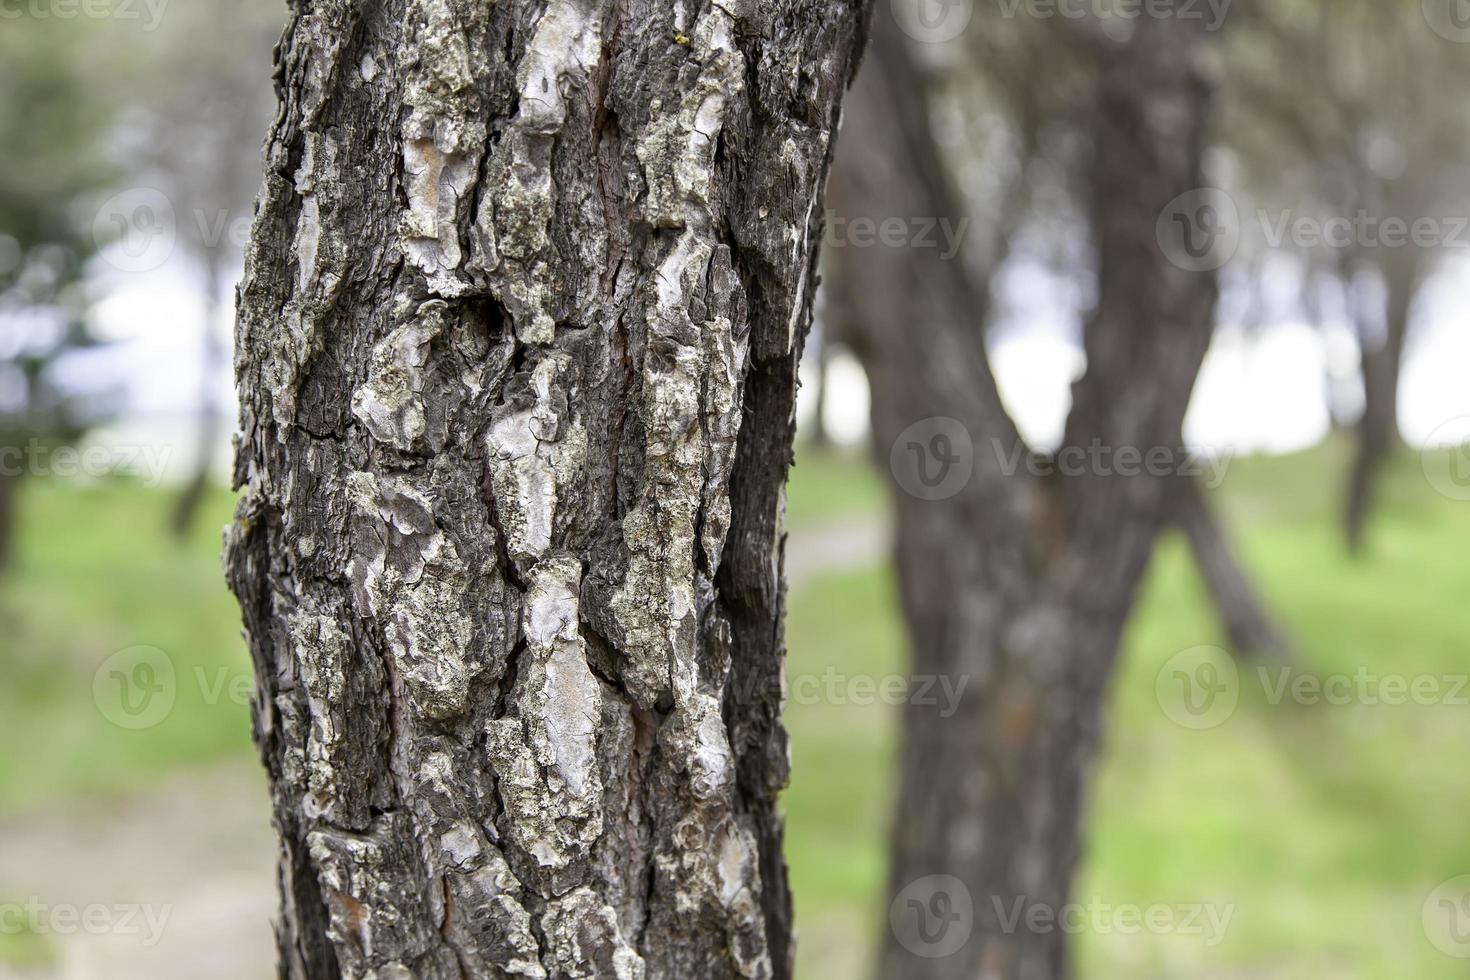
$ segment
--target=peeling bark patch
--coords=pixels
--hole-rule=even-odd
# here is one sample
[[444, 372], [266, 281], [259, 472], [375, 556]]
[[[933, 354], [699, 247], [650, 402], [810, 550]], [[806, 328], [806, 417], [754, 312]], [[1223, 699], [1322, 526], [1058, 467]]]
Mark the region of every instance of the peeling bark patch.
[[533, 931], [534, 920], [524, 905], [523, 887], [498, 849], [485, 842], [481, 830], [466, 820], [457, 820], [439, 836], [438, 857], [449, 865], [444, 872], [443, 933], [462, 963], [500, 963], [509, 976], [540, 978], [548, 976], [540, 961], [540, 946]]
[[694, 78], [672, 107], [657, 99], [650, 106], [655, 116], [637, 145], [636, 154], [644, 170], [648, 190], [644, 208], [645, 219], [656, 228], [682, 228], [692, 223], [703, 224], [698, 208], [709, 204], [715, 146], [724, 124], [728, 100], [740, 97], [744, 82], [745, 60], [732, 42], [733, 17], [716, 3], [701, 15], [691, 35], [690, 49], [699, 66]]
[[308, 846], [330, 914], [330, 930], [345, 977], [413, 977], [422, 968], [445, 970], [449, 965], [436, 955], [434, 939], [425, 926], [420, 897], [409, 876], [412, 863], [404, 853], [399, 820], [386, 817], [370, 834], [361, 835], [319, 830], [308, 835]]
[[461, 296], [470, 286], [460, 272], [463, 256], [460, 242], [459, 223], [469, 188], [473, 184], [487, 133], [480, 99], [473, 83], [484, 53], [469, 40], [483, 29], [487, 11], [480, 5], [441, 0], [411, 0], [405, 11], [405, 32], [416, 42], [411, 49], [417, 56], [405, 73], [404, 102], [408, 110], [403, 126], [402, 156], [407, 204], [399, 229], [407, 259], [425, 274], [434, 293], [447, 297]]
[[489, 170], [493, 193], [485, 197], [477, 223], [477, 238], [481, 243], [481, 262], [513, 319], [517, 337], [525, 344], [547, 345], [554, 341], [556, 322], [549, 309], [551, 281], [549, 265], [542, 257], [551, 244], [549, 228], [555, 205], [551, 161], [554, 143], [567, 118], [566, 88], [584, 88], [601, 46], [600, 19], [591, 0], [550, 0], [539, 20], [517, 72], [519, 91], [518, 112], [493, 154]]
[[310, 726], [305, 753], [307, 793], [302, 799], [308, 815], [326, 817], [340, 823], [344, 818], [339, 812], [340, 796], [349, 767], [345, 756], [348, 750], [344, 704], [346, 699], [351, 641], [337, 622], [324, 616], [297, 612], [290, 621], [291, 635], [297, 661], [300, 666], [310, 714]]
[[554, 355], [538, 361], [532, 370], [529, 385], [534, 402], [528, 407], [495, 421], [487, 438], [489, 468], [511, 557], [519, 561], [538, 560], [550, 547], [557, 514], [558, 488], [570, 485], [584, 466], [588, 452], [588, 435], [584, 423], [569, 411], [567, 386], [562, 376], [567, 370], [567, 357]]
[[[457, 230], [458, 204], [473, 179], [473, 167], [462, 155], [444, 150], [431, 139], [410, 139], [404, 143], [404, 168], [407, 182], [408, 206], [402, 227], [408, 258], [434, 280], [442, 283], [442, 275], [457, 270], [462, 259]], [[451, 287], [444, 294], [455, 295], [459, 291]]]
[[487, 734], [492, 764], [500, 780], [501, 797], [512, 815], [511, 838], [543, 868], [558, 872], [585, 854], [601, 834], [603, 825], [601, 777], [596, 764], [598, 726], [602, 708], [601, 685], [588, 666], [579, 626], [580, 562], [567, 555], [548, 557], [530, 572], [523, 632], [527, 648], [512, 699], [518, 716], [492, 722]]
[[350, 570], [363, 612], [381, 625], [390, 652], [413, 697], [414, 705], [428, 718], [447, 719], [464, 713], [472, 665], [470, 661], [471, 623], [463, 608], [470, 574], [454, 545], [436, 525], [429, 499], [406, 480], [356, 472], [348, 480], [357, 509], [367, 522]]
[[645, 962], [626, 941], [620, 931], [614, 911], [589, 889], [582, 888], [548, 904], [542, 922], [547, 941], [547, 961], [553, 977], [604, 977], [610, 980], [644, 980]]
[[419, 447], [428, 430], [423, 399], [430, 344], [443, 332], [446, 304], [436, 300], [424, 305], [414, 320], [399, 327], [375, 347], [372, 356], [372, 375], [353, 393], [352, 412], [376, 440], [406, 452]]

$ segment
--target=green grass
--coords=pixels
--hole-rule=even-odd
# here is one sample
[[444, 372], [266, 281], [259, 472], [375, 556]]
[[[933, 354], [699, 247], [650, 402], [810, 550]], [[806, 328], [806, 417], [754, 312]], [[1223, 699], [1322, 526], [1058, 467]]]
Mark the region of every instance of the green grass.
[[885, 486], [872, 476], [866, 457], [857, 451], [838, 449], [818, 449], [799, 443], [787, 495], [787, 522], [793, 530], [832, 520], [875, 512], [886, 504]]
[[[1155, 560], [1116, 680], [1107, 748], [1094, 787], [1087, 859], [1078, 892], [1117, 905], [1216, 903], [1235, 907], [1226, 941], [1210, 948], [1196, 937], [1085, 935], [1078, 942], [1083, 978], [1201, 977], [1378, 980], [1464, 976], [1464, 965], [1435, 952], [1420, 929], [1421, 902], [1438, 882], [1470, 871], [1470, 776], [1455, 751], [1470, 742], [1470, 707], [1273, 706], [1254, 672], [1244, 671], [1240, 706], [1218, 729], [1191, 732], [1169, 721], [1154, 698], [1155, 675], [1176, 651], [1222, 641], [1184, 547], [1170, 538]], [[248, 708], [212, 688], [248, 674], [235, 606], [220, 577], [219, 529], [230, 517], [228, 494], [212, 496], [193, 540], [176, 544], [163, 531], [171, 497], [111, 480], [90, 486], [38, 482], [26, 487], [21, 554], [0, 588], [0, 811], [74, 806], [79, 799], [129, 791], [167, 774], [250, 754]], [[1335, 445], [1291, 458], [1240, 460], [1218, 499], [1237, 533], [1241, 555], [1297, 642], [1302, 669], [1350, 674], [1359, 668], [1408, 676], [1469, 673], [1470, 505], [1435, 494], [1412, 454], [1395, 461], [1365, 561], [1348, 559], [1335, 529], [1344, 452]], [[793, 702], [787, 716], [793, 739], [794, 784], [785, 797], [803, 976], [865, 977], [886, 916], [882, 897], [896, 730], [892, 708]], [[834, 668], [847, 676], [905, 673], [904, 639], [887, 571], [855, 568], [816, 580], [791, 598], [788, 628], [793, 680]], [[165, 650], [176, 672], [176, 704], [160, 724], [137, 732], [109, 723], [94, 697], [93, 677], [110, 654], [138, 644]], [[884, 507], [883, 487], [860, 456], [803, 452], [793, 475], [788, 514], [793, 529]], [[0, 935], [0, 963], [43, 964], [50, 950], [34, 936]]]
[[[1470, 742], [1470, 708], [1460, 705], [1390, 706], [1272, 703], [1255, 667], [1242, 670], [1240, 706], [1215, 730], [1189, 731], [1168, 720], [1155, 697], [1155, 678], [1173, 654], [1201, 644], [1225, 645], [1182, 541], [1169, 538], [1155, 560], [1115, 684], [1107, 748], [1094, 786], [1088, 854], [1076, 895], [1118, 906], [1211, 904], [1235, 909], [1223, 942], [1211, 948], [1199, 936], [1085, 934], [1077, 941], [1082, 977], [1213, 977], [1372, 980], [1463, 977], [1465, 964], [1442, 955], [1427, 941], [1420, 922], [1423, 900], [1438, 883], [1470, 871], [1470, 776], [1455, 751]], [[1240, 534], [1241, 554], [1298, 643], [1299, 672], [1414, 676], [1470, 675], [1470, 626], [1464, 603], [1470, 591], [1470, 504], [1436, 495], [1412, 454], [1396, 461], [1366, 561], [1347, 559], [1336, 526], [1341, 449], [1329, 447], [1294, 458], [1240, 461], [1232, 470], [1222, 499]], [[798, 976], [863, 976], [884, 921], [885, 848], [897, 724], [892, 708], [793, 704], [787, 715], [793, 735], [793, 786], [787, 795], [788, 849], [802, 939]], [[792, 674], [820, 673], [830, 665], [850, 674], [903, 672], [904, 654], [889, 575], [874, 569], [824, 578], [792, 599], [789, 626]]]
[[[171, 497], [119, 479], [85, 486], [56, 481], [33, 481], [23, 487], [21, 532], [15, 563], [0, 583], [0, 740], [0, 814], [82, 794], [116, 793], [173, 769], [250, 752], [248, 706], [232, 695], [232, 685], [251, 674], [241, 638], [239, 612], [223, 581], [219, 557], [221, 530], [233, 510], [230, 496], [221, 490], [208, 497], [191, 540], [176, 542], [165, 531]], [[133, 730], [113, 724], [104, 713], [118, 704], [110, 664], [100, 682], [101, 698], [94, 696], [94, 679], [111, 655], [138, 645], [161, 649], [173, 663], [176, 697], [171, 713], [150, 728]]]
[[[24, 918], [11, 915], [10, 920], [0, 931], [0, 964], [38, 973], [54, 968], [56, 964], [56, 950], [46, 937], [33, 931]], [[0, 906], [5, 905], [10, 899], [0, 898]], [[24, 902], [15, 902], [16, 906], [24, 907]]]

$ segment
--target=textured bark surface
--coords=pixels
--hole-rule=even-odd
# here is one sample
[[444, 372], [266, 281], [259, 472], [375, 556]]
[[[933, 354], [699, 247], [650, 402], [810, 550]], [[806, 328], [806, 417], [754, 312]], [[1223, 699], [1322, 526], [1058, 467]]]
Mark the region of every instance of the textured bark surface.
[[[1058, 910], [1067, 901], [1077, 860], [1085, 779], [1098, 748], [1104, 694], [1123, 628], [1160, 528], [1168, 515], [1169, 479], [1103, 474], [1040, 480], [1006, 464], [1023, 445], [1001, 402], [983, 347], [984, 301], [959, 261], [946, 260], [935, 248], [846, 249], [842, 281], [862, 288], [846, 326], [872, 381], [875, 436], [883, 460], [907, 427], [929, 417], [947, 417], [961, 423], [975, 446], [973, 476], [955, 496], [931, 501], [895, 488], [900, 583], [917, 676], [969, 677], [965, 698], [950, 718], [917, 702], [905, 708], [901, 782], [894, 825], [891, 891], [899, 900], [877, 974], [887, 980], [918, 978], [1059, 980], [1070, 972], [1062, 930], [1031, 931], [1007, 918], [1018, 905]], [[1099, 301], [1084, 330], [1088, 372], [1076, 385], [1065, 445], [1178, 449], [1183, 417], [1210, 336], [1217, 288], [1213, 275], [1185, 272], [1166, 261], [1156, 238], [1156, 221], [1172, 199], [1204, 184], [1201, 166], [1210, 124], [1212, 87], [1201, 66], [1197, 21], [1140, 18], [1128, 44], [1099, 41], [1091, 219], [1099, 255]], [[841, 154], [833, 178], [833, 204], [845, 216], [959, 219], [961, 215], [928, 126], [925, 87], [892, 24], [876, 15], [872, 48], [849, 103], [843, 145], [880, 151]], [[939, 955], [930, 941], [962, 899], [947, 879], [956, 877], [973, 904], [973, 930], [959, 949]], [[927, 879], [935, 884], [905, 905], [909, 887]]]
[[239, 299], [237, 366], [242, 406], [237, 482], [245, 490], [226, 554], [257, 670], [256, 737], [272, 783], [280, 852], [280, 971], [287, 977], [781, 977], [790, 974], [790, 910], [775, 797], [788, 778], [782, 708], [782, 493], [790, 456], [796, 367], [808, 320], [822, 193], [841, 92], [855, 67], [864, 18], [859, 0], [743, 0], [669, 5], [638, 0], [322, 0], [297, 4], [278, 52], [279, 115], [268, 143], [265, 184]]

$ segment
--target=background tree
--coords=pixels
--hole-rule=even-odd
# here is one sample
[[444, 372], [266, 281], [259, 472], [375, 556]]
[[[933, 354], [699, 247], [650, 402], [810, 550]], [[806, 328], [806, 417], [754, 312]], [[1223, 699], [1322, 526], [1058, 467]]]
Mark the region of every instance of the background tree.
[[782, 977], [790, 974], [790, 912], [775, 801], [789, 766], [781, 723], [781, 494], [790, 456], [797, 362], [808, 323], [825, 176], [841, 91], [856, 66], [863, 7], [840, 0], [684, 7], [605, 0], [481, 3], [417, 0], [408, 3], [296, 7], [279, 49], [280, 113], [268, 145], [265, 186], [240, 296], [236, 351], [242, 410], [238, 482], [245, 491], [227, 557], [257, 670], [256, 735], [270, 775], [281, 848], [283, 975]]
[[[1027, 450], [1001, 401], [982, 340], [986, 296], [965, 266], [924, 248], [848, 250], [846, 281], [865, 284], [850, 327], [871, 380], [877, 445], [893, 448], [901, 595], [917, 676], [969, 677], [972, 686], [950, 718], [915, 702], [904, 708], [904, 743], [893, 845], [891, 891], [926, 908], [937, 894], [958, 902], [957, 889], [973, 897], [975, 932], [954, 956], [927, 956], [918, 921], [892, 931], [878, 973], [891, 978], [1062, 977], [1069, 973], [1063, 936], [1006, 927], [999, 913], [1018, 902], [1058, 909], [1067, 899], [1078, 856], [1082, 799], [1100, 737], [1103, 697], [1124, 624], [1175, 491], [1169, 478], [1102, 471], [1041, 481], [1007, 462]], [[1088, 119], [1089, 224], [1097, 256], [1097, 302], [1084, 328], [1087, 371], [1077, 382], [1062, 447], [1182, 447], [1182, 418], [1212, 330], [1216, 285], [1213, 274], [1186, 271], [1167, 260], [1157, 237], [1158, 219], [1175, 198], [1204, 185], [1203, 158], [1209, 139], [1213, 84], [1199, 22], [1177, 18], [1142, 18], [1121, 40], [1095, 28], [1052, 34], [1052, 44], [1071, 44], [1096, 93]], [[924, 82], [892, 22], [879, 16], [866, 69], [850, 102], [845, 146], [875, 147], [882, 152], [843, 155], [833, 176], [833, 196], [845, 214], [957, 217], [962, 211], [932, 133]], [[953, 446], [973, 442], [973, 473], [943, 493], [927, 491], [914, 468], [939, 462], [946, 445], [929, 437], [933, 427]]]
[[[1087, 247], [1092, 177], [1089, 109], [1095, 76], [1086, 46], [1056, 18], [1011, 15], [1004, 4], [980, 4], [975, 24], [951, 45], [916, 45], [917, 68], [930, 96], [931, 128], [958, 205], [971, 218], [960, 255], [965, 269], [975, 282], [976, 318], [988, 338], [994, 338], [1002, 323], [1015, 314], [1035, 318], [1036, 309], [1011, 311], [1004, 304], [1007, 278], [1016, 267], [1044, 268], [1082, 297], [1095, 295], [1098, 263]], [[1180, 481], [1167, 518], [1184, 536], [1231, 647], [1240, 656], [1288, 657], [1291, 643], [1236, 556], [1229, 537], [1204, 488]], [[1101, 22], [1100, 30], [1117, 32], [1126, 29], [1127, 19]], [[1076, 310], [1079, 339], [1083, 309]], [[1205, 18], [1208, 30], [1221, 26]], [[840, 262], [840, 249], [830, 257]]]

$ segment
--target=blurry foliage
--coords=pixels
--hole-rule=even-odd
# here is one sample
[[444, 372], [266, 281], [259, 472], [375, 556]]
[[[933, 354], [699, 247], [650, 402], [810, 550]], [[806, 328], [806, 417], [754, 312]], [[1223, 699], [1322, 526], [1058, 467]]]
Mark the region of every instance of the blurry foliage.
[[[1461, 94], [1470, 81], [1470, 59], [1465, 46], [1442, 37], [1431, 27], [1432, 8], [1414, 0], [1243, 0], [1232, 13], [1227, 35], [1223, 141], [1228, 150], [1232, 183], [1276, 222], [1308, 217], [1349, 229], [1347, 242], [1265, 244], [1254, 216], [1242, 210], [1243, 252], [1260, 267], [1268, 252], [1285, 252], [1296, 259], [1297, 310], [1277, 311], [1319, 323], [1344, 322], [1359, 344], [1363, 405], [1356, 422], [1357, 451], [1349, 466], [1343, 525], [1350, 548], [1360, 550], [1378, 494], [1379, 473], [1399, 442], [1397, 407], [1402, 366], [1412, 340], [1416, 297], [1455, 243], [1463, 250], [1470, 195], [1470, 115]], [[1396, 245], [1385, 240], [1384, 221], [1417, 230]], [[1255, 313], [1264, 319], [1263, 277], [1257, 275]], [[1334, 416], [1345, 423], [1352, 408], [1333, 404]]]
[[[1237, 0], [1229, 6], [1211, 62], [1200, 66], [1220, 82], [1221, 111], [1214, 180], [1247, 204], [1323, 219], [1366, 211], [1371, 218], [1465, 215], [1470, 184], [1470, 111], [1460, 95], [1470, 82], [1470, 51], [1432, 31], [1420, 0]], [[950, 152], [951, 170], [975, 217], [977, 233], [967, 244], [980, 275], [990, 277], [1016, 247], [1085, 283], [1095, 261], [1086, 250], [1088, 171], [1092, 160], [1086, 129], [1098, 47], [1129, 33], [1129, 19], [1017, 16], [1013, 0], [977, 0], [972, 27], [948, 45], [916, 45], [936, 92], [935, 133]], [[1304, 265], [1299, 315], [1320, 312], [1310, 288], [1317, 275], [1331, 276], [1343, 289], [1406, 249], [1294, 248], [1284, 245]], [[1235, 269], [1257, 274], [1266, 243], [1248, 234]], [[1368, 316], [1369, 343], [1382, 331], [1381, 316]], [[1427, 268], [1437, 255], [1413, 256]], [[1247, 232], [1255, 231], [1249, 214], [1243, 213]]]
[[[1240, 248], [1221, 272], [1226, 301], [1221, 319], [1247, 331], [1300, 320], [1349, 334], [1358, 349], [1357, 371], [1331, 361], [1324, 383], [1334, 421], [1356, 427], [1357, 452], [1346, 464], [1343, 525], [1350, 548], [1361, 548], [1375, 505], [1383, 462], [1399, 445], [1397, 407], [1402, 366], [1414, 340], [1415, 300], [1456, 244], [1463, 253], [1470, 209], [1470, 112], [1460, 94], [1470, 85], [1470, 49], [1435, 32], [1432, 9], [1418, 0], [1235, 0], [1217, 24], [1203, 3], [1191, 8], [1218, 32], [1198, 70], [1217, 81], [1221, 105], [1208, 177], [1237, 203]], [[1095, 296], [1097, 257], [1090, 232], [1090, 173], [1096, 162], [1087, 129], [1099, 53], [1133, 31], [1133, 19], [1102, 15], [1108, 5], [1094, 5], [1093, 15], [1026, 16], [1014, 0], [977, 0], [972, 27], [948, 45], [914, 45], [935, 95], [933, 127], [957, 193], [973, 216], [964, 259], [988, 308], [975, 311], [992, 329], [1020, 322], [1025, 329], [1059, 312], [1077, 335]], [[1349, 240], [1312, 242], [1306, 235], [1325, 226]], [[1390, 219], [1408, 241], [1384, 243], [1384, 222]], [[1027, 276], [1014, 282], [1005, 275], [1023, 263]], [[1037, 269], [1045, 269], [1051, 282], [1037, 288]]]
[[24, 263], [17, 260], [38, 246], [48, 244], [70, 247], [85, 259], [90, 228], [80, 227], [67, 208], [81, 193], [94, 190], [112, 176], [100, 162], [99, 139], [107, 123], [106, 108], [91, 94], [92, 85], [77, 63], [83, 53], [76, 37], [42, 21], [24, 21], [0, 31], [0, 84], [6, 96], [0, 103], [0, 145], [5, 146], [5, 165], [0, 170], [0, 224], [9, 240], [0, 252], [0, 288], [14, 288]]
[[133, 182], [162, 191], [176, 208], [181, 242], [202, 265], [234, 262], [243, 243], [231, 239], [230, 226], [248, 220], [261, 179], [263, 142], [276, 104], [272, 87], [272, 52], [286, 15], [280, 0], [198, 0], [171, 9], [160, 30], [139, 47], [138, 85], [131, 95], [117, 130], [117, 154]]
[[91, 94], [93, 87], [83, 66], [85, 50], [76, 32], [57, 29], [57, 22], [25, 20], [0, 32], [0, 135], [7, 159], [0, 169], [0, 367], [0, 450], [6, 451], [0, 475], [0, 569], [4, 565], [12, 538], [14, 487], [27, 467], [13, 455], [35, 441], [53, 445], [75, 441], [96, 418], [98, 403], [84, 403], [55, 382], [54, 368], [68, 353], [97, 344], [86, 318], [87, 305], [81, 284], [86, 263], [95, 250], [90, 224], [78, 221], [72, 205], [89, 192], [103, 188], [116, 174], [101, 161], [100, 142], [107, 120], [107, 108]]
[[[124, 188], [145, 187], [163, 194], [173, 208], [179, 243], [201, 267], [207, 302], [198, 374], [204, 415], [199, 456], [207, 463], [222, 426], [214, 391], [229, 354], [219, 324], [217, 300], [232, 279], [260, 172], [260, 148], [272, 106], [270, 51], [286, 12], [278, 0], [201, 0], [169, 7], [154, 30], [140, 30], [136, 21], [23, 16], [0, 31], [0, 144], [7, 155], [0, 173], [0, 449], [25, 451], [34, 441], [50, 448], [75, 442], [119, 407], [105, 390], [70, 390], [60, 378], [70, 357], [99, 343], [88, 311], [116, 276], [94, 277], [92, 272], [109, 272], [97, 261], [118, 229], [101, 225], [99, 206]], [[0, 474], [0, 567], [8, 550], [11, 507], [17, 476], [12, 465]]]
[[271, 85], [272, 50], [284, 17], [284, 7], [272, 0], [199, 0], [174, 11], [152, 43], [159, 48], [119, 129], [120, 153], [132, 180], [162, 192], [173, 206], [179, 244], [198, 269], [203, 313], [199, 325], [199, 401], [194, 471], [168, 523], [177, 537], [187, 536], [204, 498], [211, 464], [224, 430], [218, 383], [228, 365], [228, 346], [220, 320], [222, 299], [238, 274], [262, 171], [262, 144], [276, 103]]

